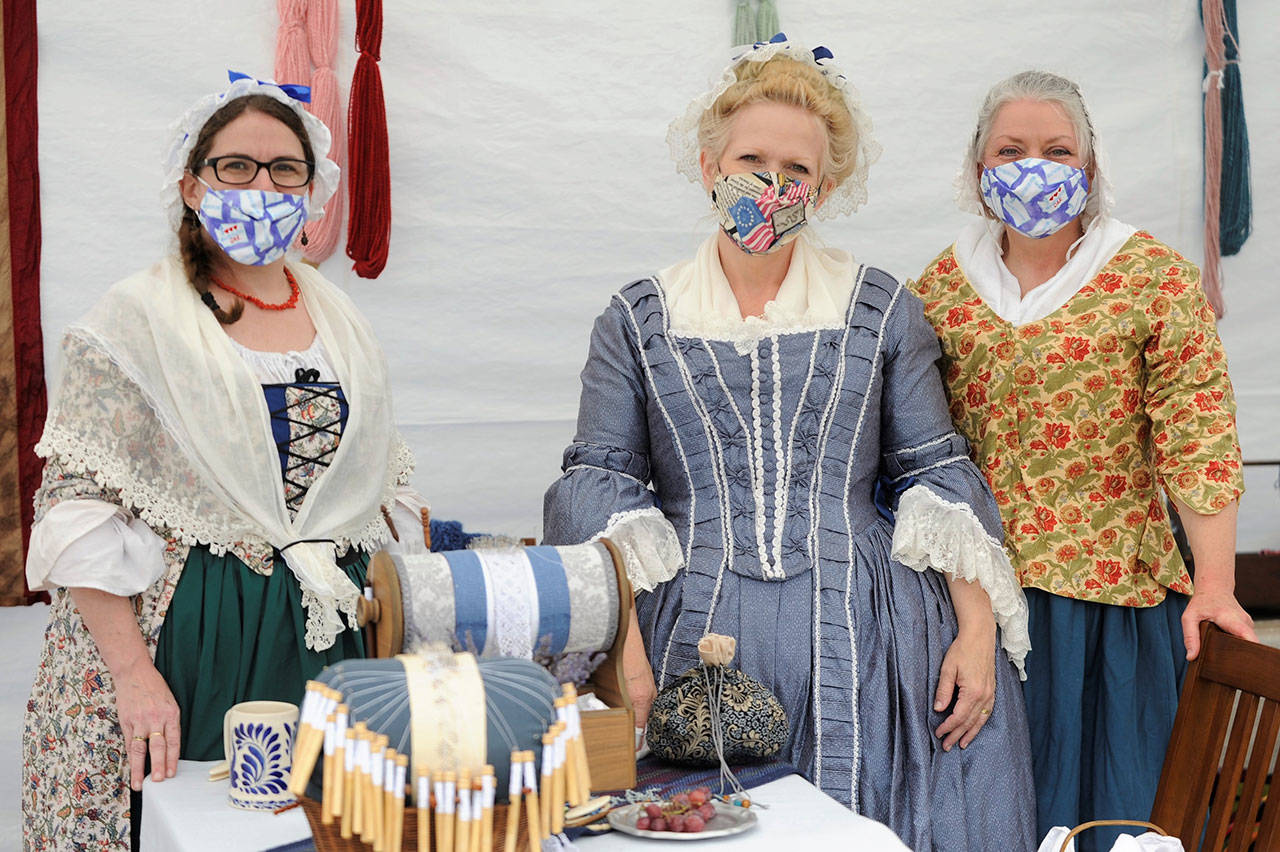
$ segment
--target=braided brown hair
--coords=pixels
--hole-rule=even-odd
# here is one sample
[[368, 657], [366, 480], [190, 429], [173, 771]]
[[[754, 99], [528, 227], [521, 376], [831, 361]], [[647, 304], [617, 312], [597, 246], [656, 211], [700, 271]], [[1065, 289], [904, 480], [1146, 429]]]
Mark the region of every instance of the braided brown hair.
[[[251, 110], [263, 113], [279, 120], [293, 132], [301, 144], [305, 161], [314, 162], [314, 153], [302, 120], [291, 107], [267, 95], [253, 94], [229, 102], [211, 116], [201, 129], [186, 163], [186, 170], [193, 174], [197, 171], [197, 165], [207, 157], [216, 134], [241, 115]], [[194, 209], [184, 204], [183, 216], [177, 232], [180, 250], [188, 280], [222, 324], [233, 324], [243, 315], [244, 302], [237, 297], [231, 308], [225, 310], [215, 305], [211, 292], [215, 252]]]

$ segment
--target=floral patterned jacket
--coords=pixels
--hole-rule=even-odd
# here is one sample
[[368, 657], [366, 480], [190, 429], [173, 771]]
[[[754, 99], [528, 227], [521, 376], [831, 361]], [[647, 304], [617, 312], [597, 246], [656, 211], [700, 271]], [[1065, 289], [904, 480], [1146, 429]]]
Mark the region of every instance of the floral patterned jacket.
[[1235, 429], [1235, 404], [1223, 350], [1194, 265], [1145, 232], [1138, 231], [1086, 286], [1046, 318], [1016, 327], [997, 316], [974, 291], [949, 247], [909, 286], [924, 301], [926, 314], [939, 336], [952, 418], [968, 439], [1001, 509], [1007, 549], [1023, 586], [1077, 599], [1129, 606], [1152, 606], [1163, 600], [1166, 588], [1189, 594], [1193, 589], [1163, 506], [1161, 488], [1198, 513], [1215, 514], [1243, 493], [1240, 452]]

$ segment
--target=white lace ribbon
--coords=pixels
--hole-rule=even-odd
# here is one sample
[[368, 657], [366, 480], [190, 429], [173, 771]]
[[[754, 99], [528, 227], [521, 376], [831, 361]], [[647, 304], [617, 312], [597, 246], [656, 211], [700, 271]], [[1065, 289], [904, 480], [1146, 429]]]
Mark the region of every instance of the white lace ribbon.
[[589, 540], [593, 542], [608, 537], [622, 553], [627, 574], [634, 591], [652, 591], [659, 584], [671, 579], [685, 564], [675, 529], [658, 508], [648, 507], [613, 514], [605, 529]]
[[1028, 628], [1028, 607], [1016, 574], [1001, 544], [987, 534], [980, 521], [968, 505], [946, 501], [924, 485], [915, 485], [900, 496], [890, 557], [917, 571], [923, 571], [931, 568], [960, 580], [979, 583], [990, 599], [995, 620], [1002, 632], [1002, 646], [1017, 668], [1022, 679], [1026, 679], [1025, 658], [1031, 647]]

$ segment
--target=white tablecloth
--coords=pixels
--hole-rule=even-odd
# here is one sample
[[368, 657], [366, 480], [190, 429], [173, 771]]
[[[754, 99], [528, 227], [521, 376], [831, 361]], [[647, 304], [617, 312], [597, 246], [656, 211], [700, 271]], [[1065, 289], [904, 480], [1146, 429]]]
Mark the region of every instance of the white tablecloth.
[[[735, 852], [824, 852], [828, 850], [857, 850], [861, 852], [910, 852], [887, 826], [854, 813], [797, 775], [792, 775], [749, 790], [750, 798], [770, 806], [759, 810], [757, 827], [741, 834], [698, 841], [688, 852], [703, 852], [714, 849], [731, 849]], [[654, 841], [622, 834], [615, 831], [597, 837], [583, 838], [575, 842], [581, 852], [654, 852], [674, 849], [668, 844], [655, 845]]]
[[[177, 776], [161, 783], [145, 782], [140, 848], [145, 852], [250, 852], [272, 848], [307, 839], [311, 831], [300, 808], [277, 815], [232, 809], [226, 799], [228, 781], [207, 782], [209, 763], [180, 761]], [[794, 774], [749, 791], [753, 799], [770, 806], [758, 811], [759, 826], [738, 836], [700, 841], [694, 850], [726, 848], [731, 844], [734, 852], [777, 852], [781, 850], [857, 849], [861, 852], [906, 852], [906, 848], [886, 826], [851, 812]], [[652, 841], [612, 832], [601, 836], [583, 838], [576, 842], [580, 852], [635, 852], [655, 849]]]
[[276, 815], [269, 812], [253, 812], [232, 808], [227, 799], [229, 781], [208, 782], [208, 770], [214, 763], [181, 760], [175, 777], [156, 783], [148, 779], [144, 782], [140, 845], [142, 852], [255, 852], [311, 838], [310, 828], [304, 813], [298, 808]]

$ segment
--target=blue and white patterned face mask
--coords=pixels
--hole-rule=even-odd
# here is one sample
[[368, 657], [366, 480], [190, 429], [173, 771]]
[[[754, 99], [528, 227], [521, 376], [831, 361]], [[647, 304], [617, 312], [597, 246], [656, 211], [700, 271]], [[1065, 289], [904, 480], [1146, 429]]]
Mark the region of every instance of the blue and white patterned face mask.
[[1026, 236], [1042, 238], [1057, 232], [1084, 210], [1088, 196], [1089, 182], [1084, 170], [1063, 163], [1037, 158], [1025, 158], [983, 170], [980, 183], [981, 193], [987, 206], [998, 218]]
[[196, 214], [207, 231], [230, 258], [245, 265], [265, 265], [283, 257], [307, 220], [306, 195], [251, 189], [214, 189], [209, 187]]

